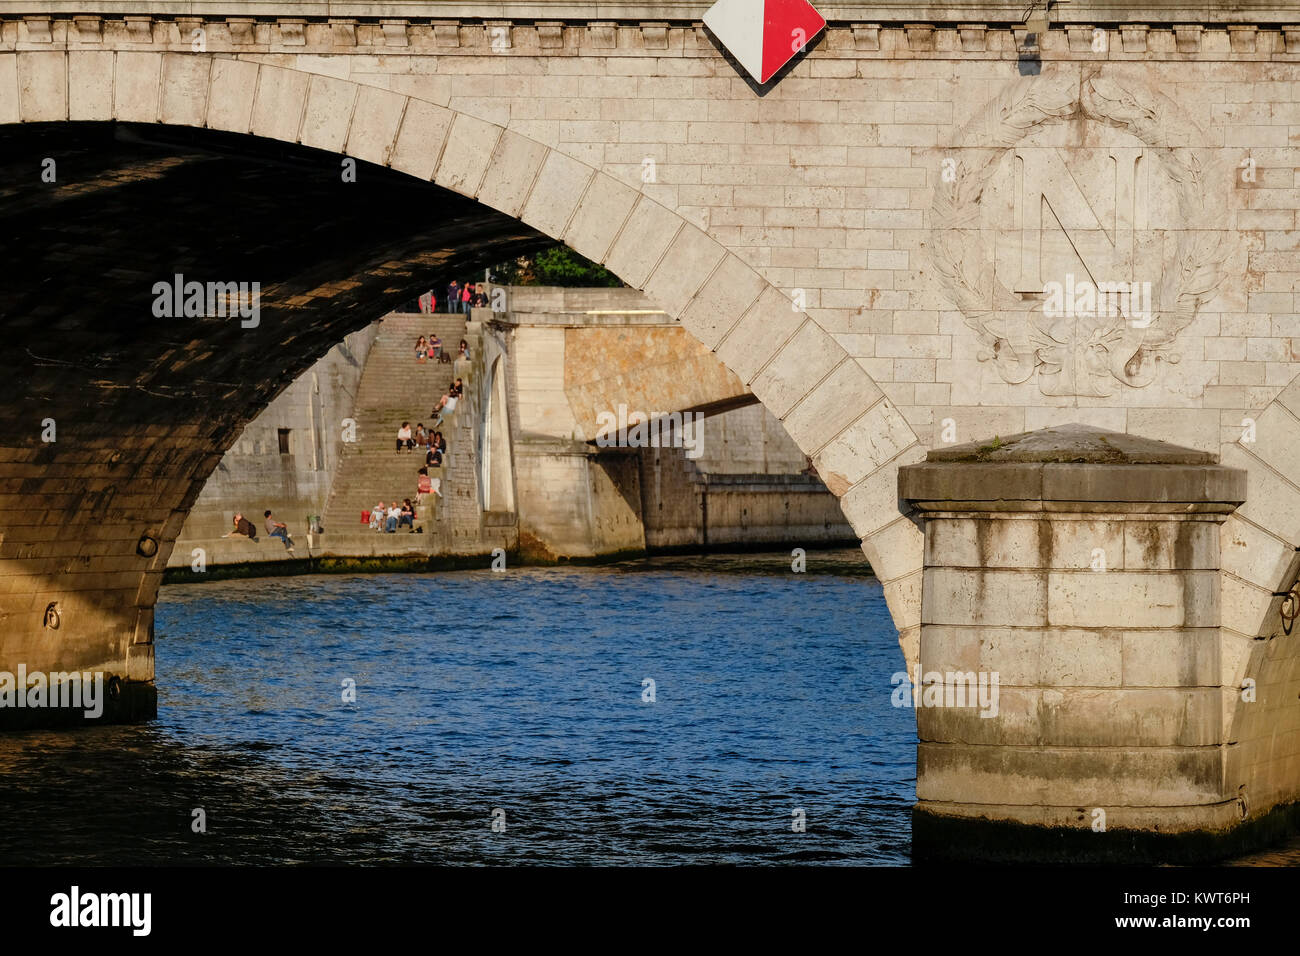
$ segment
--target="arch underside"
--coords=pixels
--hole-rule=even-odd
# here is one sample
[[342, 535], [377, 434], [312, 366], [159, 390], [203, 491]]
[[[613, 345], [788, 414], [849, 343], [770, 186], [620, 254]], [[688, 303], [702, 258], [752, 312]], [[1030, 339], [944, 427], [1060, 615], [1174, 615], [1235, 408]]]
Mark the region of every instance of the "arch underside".
[[[112, 661], [149, 637], [152, 603], [172, 543], [210, 471], [247, 422], [339, 340], [440, 281], [550, 242], [516, 220], [440, 188], [362, 163], [355, 182], [344, 182], [338, 157], [301, 147], [198, 131], [99, 123], [0, 127], [0, 162], [8, 189], [0, 208], [7, 275], [0, 315], [6, 346], [0, 353], [0, 496], [4, 513], [0, 557], [5, 593], [0, 660], [24, 662], [30, 670], [101, 669], [118, 672]], [[260, 284], [256, 313], [210, 317], [182, 314], [160, 316], [155, 284], [174, 287], [178, 273], [184, 281]], [[51, 601], [60, 605], [62, 628], [34, 646], [25, 641]], [[54, 158], [54, 183], [37, 179], [45, 157]], [[158, 554], [146, 557], [137, 548], [146, 535], [159, 543]]]

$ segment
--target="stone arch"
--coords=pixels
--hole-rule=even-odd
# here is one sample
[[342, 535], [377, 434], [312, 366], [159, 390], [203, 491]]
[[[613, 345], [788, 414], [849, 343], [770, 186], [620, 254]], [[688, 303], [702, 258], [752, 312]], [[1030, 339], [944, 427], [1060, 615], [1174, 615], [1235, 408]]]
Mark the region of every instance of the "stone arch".
[[1296, 585], [1300, 569], [1300, 378], [1299, 374], [1263, 409], [1242, 425], [1239, 439], [1222, 443], [1221, 463], [1247, 470], [1247, 500], [1227, 519], [1221, 533], [1221, 609], [1223, 629], [1220, 644], [1225, 729], [1229, 746], [1227, 793], [1238, 792], [1244, 814], [1300, 798], [1300, 775], [1297, 771], [1298, 712], [1296, 692], [1300, 685], [1300, 620], [1288, 635], [1282, 619], [1283, 594]]
[[295, 143], [382, 165], [461, 194], [519, 220], [606, 267], [651, 298], [721, 359], [781, 422], [838, 498], [880, 580], [908, 662], [916, 661], [919, 641], [922, 534], [899, 506], [896, 470], [925, 456], [908, 422], [854, 358], [782, 292], [712, 236], [643, 192], [573, 156], [478, 117], [424, 99], [313, 72], [211, 53], [58, 50], [0, 54], [0, 122], [114, 121], [204, 128]]

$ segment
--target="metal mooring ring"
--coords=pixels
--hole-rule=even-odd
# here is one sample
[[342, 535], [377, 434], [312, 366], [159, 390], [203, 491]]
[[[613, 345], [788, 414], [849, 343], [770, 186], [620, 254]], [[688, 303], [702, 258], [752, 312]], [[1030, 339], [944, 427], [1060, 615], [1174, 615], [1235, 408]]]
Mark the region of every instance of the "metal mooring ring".
[[1296, 619], [1300, 614], [1300, 594], [1298, 594], [1295, 585], [1289, 592], [1277, 592], [1283, 599], [1279, 608], [1284, 634], [1290, 636]]

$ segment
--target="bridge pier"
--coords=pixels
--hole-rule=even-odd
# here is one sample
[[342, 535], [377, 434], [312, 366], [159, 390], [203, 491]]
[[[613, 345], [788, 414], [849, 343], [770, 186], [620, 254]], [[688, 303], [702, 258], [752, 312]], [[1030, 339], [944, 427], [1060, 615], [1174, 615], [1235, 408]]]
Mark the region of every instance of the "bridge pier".
[[[157, 710], [154, 677], [154, 606], [162, 567], [151, 568], [155, 556], [123, 555], [127, 548], [92, 539], [88, 545], [79, 534], [87, 530], [66, 524], [56, 530], [69, 535], [64, 546], [55, 541], [16, 546], [28, 553], [27, 568], [56, 566], [64, 571], [38, 577], [19, 569], [2, 577], [7, 590], [0, 597], [0, 621], [4, 626], [0, 641], [0, 731], [69, 726], [85, 722], [120, 723], [153, 719]], [[81, 682], [94, 681], [96, 688], [91, 696], [83, 696]], [[21, 567], [20, 562], [6, 561], [7, 568]], [[81, 547], [83, 554], [67, 554]]]
[[[900, 496], [911, 501], [924, 524], [925, 558], [919, 668], [917, 795], [913, 849], [918, 857], [1037, 859], [1205, 859], [1235, 851], [1276, 821], [1266, 807], [1249, 807], [1247, 793], [1228, 776], [1231, 708], [1239, 692], [1220, 652], [1220, 526], [1246, 497], [1246, 472], [1220, 465], [1212, 454], [1077, 424], [930, 452], [926, 461], [900, 469]], [[978, 701], [962, 696], [971, 678], [988, 690]]]
[[[134, 722], [156, 717], [154, 674], [154, 607], [167, 559], [186, 514], [202, 483], [194, 473], [206, 474], [214, 460], [210, 445], [179, 423], [171, 427], [124, 425], [122, 421], [150, 416], [141, 400], [95, 406], [70, 384], [59, 401], [48, 400], [43, 407], [48, 420], [62, 423], [49, 442], [30, 447], [0, 446], [0, 480], [7, 518], [0, 536], [0, 731], [65, 726], [89, 720], [106, 723]], [[96, 682], [93, 704], [88, 703], [78, 683]], [[154, 409], [151, 415], [160, 419], [168, 409]]]

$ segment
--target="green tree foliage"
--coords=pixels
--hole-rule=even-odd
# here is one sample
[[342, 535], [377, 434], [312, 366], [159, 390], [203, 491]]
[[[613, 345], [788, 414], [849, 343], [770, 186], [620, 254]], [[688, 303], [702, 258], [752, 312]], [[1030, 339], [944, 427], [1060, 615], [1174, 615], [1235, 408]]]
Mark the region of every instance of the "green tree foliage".
[[530, 256], [523, 257], [495, 267], [491, 270], [497, 282], [508, 285], [582, 287], [619, 287], [624, 284], [605, 268], [579, 255], [564, 245], [557, 245]]

